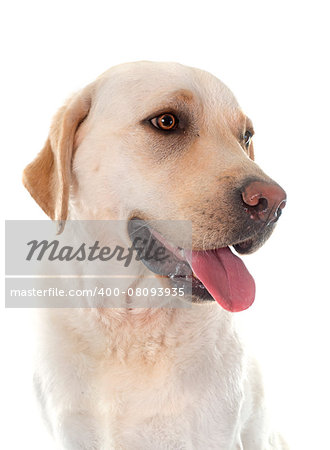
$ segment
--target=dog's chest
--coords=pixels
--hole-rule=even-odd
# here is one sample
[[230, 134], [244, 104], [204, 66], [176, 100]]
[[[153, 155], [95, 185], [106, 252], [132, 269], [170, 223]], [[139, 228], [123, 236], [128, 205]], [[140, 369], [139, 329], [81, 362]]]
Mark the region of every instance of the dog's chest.
[[[147, 444], [144, 448], [190, 448], [187, 443], [191, 442], [192, 448], [212, 448], [213, 442], [222, 442], [223, 448], [234, 439], [242, 401], [241, 372], [241, 363], [239, 351], [236, 356], [231, 352], [227, 355], [222, 355], [211, 347], [195, 354], [184, 347], [177, 352], [164, 349], [159, 353], [157, 362], [152, 364], [148, 359], [143, 348], [140, 359], [134, 361], [122, 361], [111, 359], [104, 363], [98, 375], [97, 390], [98, 405], [101, 411], [105, 412], [112, 435], [118, 436], [118, 443], [125, 448], [133, 448], [135, 442], [140, 439]], [[180, 447], [181, 438], [185, 446]]]
[[[121, 325], [118, 331], [112, 324], [110, 330], [104, 333], [98, 322], [94, 322], [83, 314], [75, 324], [81, 331], [79, 339], [63, 328], [64, 318], [55, 321], [56, 326], [48, 336], [48, 347], [52, 341], [54, 351], [47, 354], [57, 355], [51, 367], [58, 367], [56, 382], [57, 397], [80, 409], [83, 404], [87, 414], [96, 419], [102, 441], [115, 440], [115, 448], [138, 448], [135, 443], [143, 441], [143, 449], [234, 448], [227, 444], [235, 441], [242, 399], [243, 360], [241, 346], [230, 324], [223, 321], [211, 310], [203, 317], [193, 311], [180, 311], [162, 327], [160, 312], [145, 334], [127, 325]], [[61, 345], [55, 340], [55, 336], [61, 336]], [[62, 380], [73, 379], [70, 386]], [[182, 320], [176, 320], [180, 313]], [[62, 409], [62, 402], [56, 406]], [[70, 325], [74, 321], [70, 315]]]

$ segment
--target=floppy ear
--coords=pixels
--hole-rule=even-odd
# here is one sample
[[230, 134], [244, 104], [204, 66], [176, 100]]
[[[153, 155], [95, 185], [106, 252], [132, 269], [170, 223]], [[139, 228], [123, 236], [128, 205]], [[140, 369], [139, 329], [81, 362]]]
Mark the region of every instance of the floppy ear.
[[69, 101], [58, 111], [53, 120], [50, 130], [49, 136], [44, 147], [37, 156], [25, 169], [23, 173], [23, 183], [33, 198], [51, 219], [59, 221], [60, 232], [63, 228], [65, 220], [67, 219], [68, 211], [69, 192], [71, 179], [71, 169], [75, 134], [79, 126], [87, 116], [90, 111], [93, 88], [91, 84], [83, 90], [69, 99]]

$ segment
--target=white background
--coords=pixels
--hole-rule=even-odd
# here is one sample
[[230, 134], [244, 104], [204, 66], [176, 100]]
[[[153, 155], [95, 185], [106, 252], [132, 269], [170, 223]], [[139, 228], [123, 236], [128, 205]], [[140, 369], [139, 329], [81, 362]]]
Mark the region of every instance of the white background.
[[[263, 169], [283, 186], [288, 194], [288, 204], [274, 234], [266, 246], [255, 254], [244, 258], [257, 283], [257, 298], [253, 307], [237, 316], [242, 331], [261, 364], [274, 422], [290, 442], [292, 450], [330, 449], [329, 436], [329, 317], [330, 309], [328, 252], [329, 248], [329, 150], [330, 131], [329, 108], [329, 17], [325, 2], [283, 1], [170, 1], [43, 1], [9, 1], [2, 15], [1, 99], [2, 213], [6, 219], [34, 219], [46, 218], [21, 185], [21, 172], [43, 145], [52, 115], [68, 95], [91, 81], [108, 67], [122, 62], [138, 60], [173, 60], [210, 71], [221, 79], [232, 89], [245, 111], [253, 120], [256, 131], [255, 141], [256, 159]], [[31, 391], [31, 328], [28, 311], [2, 308], [2, 396], [1, 447], [7, 449], [52, 449], [51, 444], [36, 412]]]

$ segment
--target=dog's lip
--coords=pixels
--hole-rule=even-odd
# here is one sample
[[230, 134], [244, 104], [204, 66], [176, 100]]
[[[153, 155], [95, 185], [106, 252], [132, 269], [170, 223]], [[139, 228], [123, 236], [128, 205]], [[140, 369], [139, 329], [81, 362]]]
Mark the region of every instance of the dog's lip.
[[250, 238], [232, 245], [233, 248], [240, 254], [244, 254], [250, 251], [254, 244], [255, 240], [256, 239]]
[[185, 250], [179, 246], [175, 246], [168, 241], [169, 240], [166, 240], [164, 236], [152, 227], [148, 227], [153, 236], [160, 242], [179, 259], [181, 260], [185, 260]]
[[183, 248], [179, 246], [175, 246], [170, 242], [159, 232], [154, 228], [147, 225], [148, 221], [139, 217], [135, 216], [128, 220], [131, 221], [138, 220], [145, 223], [150, 231], [158, 241], [159, 241], [180, 260], [186, 260], [185, 251], [208, 251], [215, 250], [221, 248], [231, 247], [235, 249], [237, 253], [242, 254], [249, 252], [253, 246], [256, 240], [253, 236], [240, 241], [219, 246], [220, 245], [212, 245], [207, 247], [199, 248], [200, 247]]

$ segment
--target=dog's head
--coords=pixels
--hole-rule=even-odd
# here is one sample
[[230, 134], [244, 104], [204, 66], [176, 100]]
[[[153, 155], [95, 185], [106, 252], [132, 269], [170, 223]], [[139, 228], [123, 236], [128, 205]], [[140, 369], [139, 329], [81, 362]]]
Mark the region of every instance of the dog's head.
[[[270, 235], [285, 205], [286, 195], [282, 188], [265, 174], [254, 161], [252, 124], [242, 111], [233, 95], [225, 85], [208, 73], [177, 64], [141, 62], [122, 65], [111, 69], [72, 98], [56, 115], [46, 145], [33, 162], [24, 171], [24, 184], [38, 203], [50, 217], [64, 223], [68, 216], [81, 219], [123, 219], [127, 221], [129, 233], [135, 233], [142, 223], [150, 224], [158, 220], [189, 220], [192, 224], [192, 243], [189, 248], [184, 236], [179, 232], [165, 237], [172, 242], [168, 249], [182, 249], [197, 278], [195, 292], [197, 298], [210, 298], [209, 291], [226, 309], [237, 310], [249, 306], [254, 295], [254, 285], [239, 259], [231, 253], [228, 246], [234, 246], [239, 254], [255, 251]], [[161, 230], [154, 230], [155, 236], [164, 236]], [[246, 299], [234, 301], [235, 296]]]

